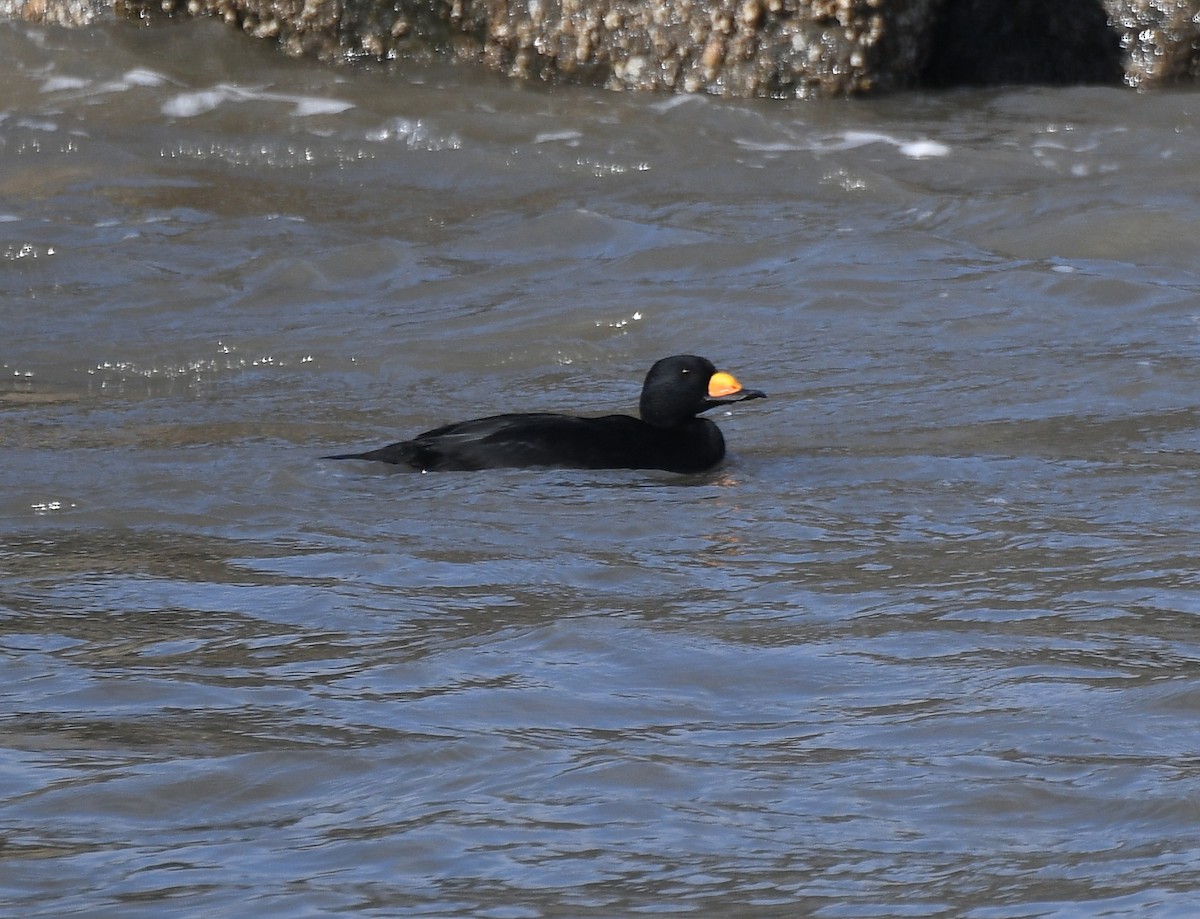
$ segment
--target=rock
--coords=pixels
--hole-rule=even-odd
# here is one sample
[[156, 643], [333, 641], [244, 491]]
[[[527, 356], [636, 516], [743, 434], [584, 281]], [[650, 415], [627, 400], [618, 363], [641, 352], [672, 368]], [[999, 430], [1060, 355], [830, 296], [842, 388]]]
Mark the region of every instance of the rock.
[[946, 4], [930, 35], [929, 52], [920, 79], [926, 86], [993, 85], [1012, 83], [1066, 84], [1073, 83], [1118, 83], [1122, 77], [1121, 40], [1117, 31], [1111, 28], [1104, 8], [1095, 0], [1009, 0], [1002, 4], [989, 0], [960, 0]]
[[1195, 83], [1200, 75], [1200, 0], [1110, 0], [1106, 5], [1115, 29], [1121, 37], [1125, 81], [1130, 85], [1143, 88], [1157, 88], [1186, 82]]
[[0, 0], [0, 19], [11, 19], [67, 26], [88, 25], [105, 16], [112, 14], [112, 0]]
[[277, 42], [286, 52], [337, 61], [371, 58], [445, 56], [525, 80], [587, 83], [617, 90], [706, 92], [720, 95], [789, 97], [846, 96], [923, 86], [990, 85], [1005, 83], [1124, 83], [1142, 88], [1196, 81], [1200, 73], [1200, 0], [703, 0], [236, 0], [0, 0], [0, 16], [45, 22], [87, 24], [104, 14], [217, 16], [259, 38]]

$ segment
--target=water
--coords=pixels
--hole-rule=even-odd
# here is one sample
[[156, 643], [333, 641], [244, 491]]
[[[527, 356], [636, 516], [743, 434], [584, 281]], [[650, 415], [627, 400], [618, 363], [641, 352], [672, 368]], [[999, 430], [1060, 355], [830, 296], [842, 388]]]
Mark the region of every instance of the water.
[[[459, 70], [407, 66], [339, 69], [288, 59], [215, 24], [64, 31], [9, 24], [0, 28], [0, 277], [2, 433], [0, 911], [11, 916], [627, 916], [1193, 916], [1200, 896], [1197, 374], [1200, 139], [1196, 94], [1029, 88], [810, 104], [639, 97], [514, 85]], [[627, 411], [652, 360], [675, 352], [701, 352], [771, 396], [719, 417], [733, 455], [712, 475], [540, 471], [423, 475], [316, 460], [324, 452], [374, 446], [446, 421], [504, 410]]]

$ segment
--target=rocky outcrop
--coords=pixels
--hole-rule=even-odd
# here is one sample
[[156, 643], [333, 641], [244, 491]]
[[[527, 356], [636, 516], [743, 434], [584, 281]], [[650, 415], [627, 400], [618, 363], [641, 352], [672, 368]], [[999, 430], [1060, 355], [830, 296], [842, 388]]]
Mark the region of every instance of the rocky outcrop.
[[0, 19], [12, 19], [66, 26], [88, 25], [101, 18], [112, 13], [112, 2], [108, 0], [0, 0]]
[[1120, 83], [1146, 88], [1196, 80], [1200, 73], [1200, 0], [719, 0], [254, 0], [0, 0], [0, 16], [58, 23], [88, 23], [110, 11], [129, 16], [217, 16], [255, 36], [278, 43], [285, 51], [332, 60], [442, 55], [527, 80], [582, 82], [620, 90], [707, 92], [739, 96], [844, 96], [922, 86], [985, 85], [1005, 83]]
[[1126, 81], [1131, 85], [1147, 88], [1194, 82], [1200, 79], [1200, 0], [1132, 0], [1121, 2], [1105, 2], [1114, 30], [1120, 35]]
[[944, 4], [927, 38], [927, 56], [919, 80], [927, 86], [992, 85], [1007, 83], [1117, 83], [1122, 77], [1120, 37], [1112, 27], [1105, 9], [1097, 0], [1007, 0], [961, 0]]

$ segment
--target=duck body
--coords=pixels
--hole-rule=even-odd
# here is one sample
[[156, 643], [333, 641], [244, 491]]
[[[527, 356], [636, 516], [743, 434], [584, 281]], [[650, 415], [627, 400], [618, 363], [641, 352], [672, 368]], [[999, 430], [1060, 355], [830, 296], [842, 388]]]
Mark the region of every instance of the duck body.
[[717, 425], [696, 415], [713, 407], [766, 396], [761, 391], [744, 389], [730, 374], [719, 371], [706, 359], [690, 355], [679, 355], [658, 361], [647, 374], [642, 393], [639, 418], [619, 414], [591, 417], [549, 413], [505, 413], [442, 426], [402, 441], [370, 451], [325, 457], [331, 459], [359, 459], [407, 466], [424, 471], [479, 470], [491, 468], [657, 469], [680, 473], [698, 473], [716, 466], [725, 456], [725, 441]]
[[683, 473], [699, 472], [718, 464], [725, 454], [725, 441], [717, 425], [705, 419], [694, 419], [677, 428], [658, 428], [631, 416], [617, 414], [592, 418], [546, 413], [509, 413], [447, 425], [372, 451], [336, 457], [380, 461], [426, 471], [460, 471], [493, 468], [549, 467], [585, 469], [659, 469]]

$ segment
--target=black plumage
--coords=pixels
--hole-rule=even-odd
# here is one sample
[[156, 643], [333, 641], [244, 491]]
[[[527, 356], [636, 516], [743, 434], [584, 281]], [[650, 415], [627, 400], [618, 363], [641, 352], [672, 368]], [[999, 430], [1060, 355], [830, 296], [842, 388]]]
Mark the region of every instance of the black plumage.
[[372, 460], [430, 471], [523, 467], [660, 469], [680, 473], [702, 472], [718, 464], [725, 455], [724, 437], [714, 422], [696, 416], [716, 406], [765, 397], [762, 391], [744, 389], [731, 374], [719, 371], [708, 359], [691, 355], [678, 355], [657, 361], [646, 376], [640, 400], [640, 418], [620, 414], [592, 417], [547, 413], [508, 413], [446, 425], [381, 448], [360, 453], [341, 454], [325, 458]]

